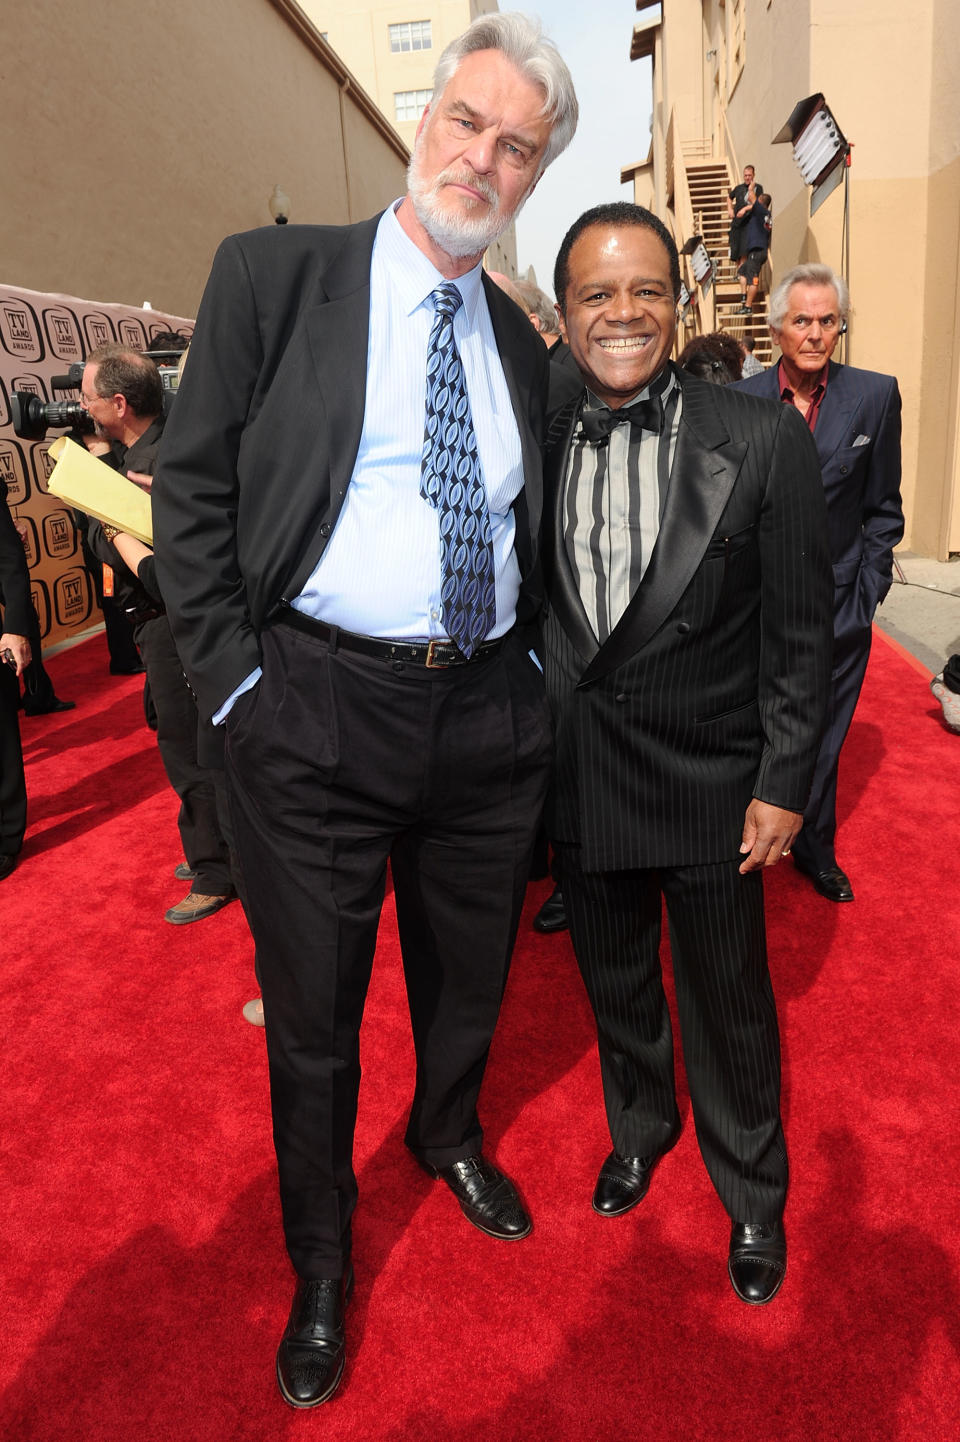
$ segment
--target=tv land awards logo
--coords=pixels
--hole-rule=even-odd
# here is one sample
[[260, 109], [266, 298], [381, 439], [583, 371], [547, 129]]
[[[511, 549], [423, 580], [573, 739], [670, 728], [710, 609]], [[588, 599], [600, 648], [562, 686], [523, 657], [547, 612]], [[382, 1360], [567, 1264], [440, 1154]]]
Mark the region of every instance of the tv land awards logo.
[[83, 317], [83, 328], [86, 340], [86, 354], [89, 354], [100, 346], [113, 341], [115, 337], [113, 326], [109, 317], [101, 312], [88, 312]]
[[18, 506], [25, 502], [29, 494], [26, 464], [22, 449], [17, 442], [0, 437], [0, 478], [7, 486], [7, 505]]
[[77, 551], [77, 532], [72, 519], [65, 509], [49, 511], [43, 518], [43, 531], [45, 552], [54, 560], [65, 560], [75, 555]]
[[54, 584], [54, 602], [56, 618], [59, 625], [69, 628], [74, 628], [82, 624], [90, 616], [92, 607], [92, 593], [88, 574], [85, 570], [74, 567], [58, 576]]
[[37, 525], [32, 515], [26, 515], [18, 517], [18, 522], [26, 528], [26, 535], [24, 541], [24, 546], [29, 570], [34, 570], [41, 558]]
[[145, 328], [141, 322], [131, 317], [126, 317], [119, 320], [117, 327], [119, 340], [133, 350], [138, 351], [146, 349], [147, 339]]
[[53, 471], [55, 463], [49, 454], [49, 446], [52, 442], [53, 437], [48, 442], [33, 444], [31, 457], [36, 488], [42, 493], [47, 494], [49, 478]]
[[43, 382], [40, 377], [31, 373], [15, 377], [11, 381], [11, 391], [32, 394], [44, 402], [46, 399], [46, 392]]
[[36, 315], [28, 302], [9, 296], [0, 301], [0, 341], [7, 352], [29, 361], [40, 361], [44, 354], [44, 347]]
[[71, 310], [61, 307], [43, 310], [43, 320], [52, 356], [67, 362], [81, 362], [84, 358], [83, 340], [76, 315]]

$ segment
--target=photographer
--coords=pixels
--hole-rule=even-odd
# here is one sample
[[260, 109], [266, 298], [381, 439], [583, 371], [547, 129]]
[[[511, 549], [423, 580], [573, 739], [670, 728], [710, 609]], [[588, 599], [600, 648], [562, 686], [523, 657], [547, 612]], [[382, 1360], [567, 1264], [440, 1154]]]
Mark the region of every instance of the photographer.
[[[197, 758], [198, 715], [195, 702], [184, 678], [157, 583], [153, 551], [115, 527], [88, 520], [87, 535], [91, 551], [109, 570], [107, 590], [111, 589], [132, 620], [135, 638], [143, 659], [157, 719], [157, 740], [168, 779], [182, 801], [178, 821], [188, 871], [193, 873], [191, 893], [165, 913], [166, 921], [181, 925], [213, 915], [234, 897], [227, 847], [220, 824], [214, 776]], [[153, 360], [113, 343], [95, 350], [84, 367], [81, 400], [95, 424], [96, 437], [89, 446], [101, 459], [148, 489], [164, 424], [162, 382]]]

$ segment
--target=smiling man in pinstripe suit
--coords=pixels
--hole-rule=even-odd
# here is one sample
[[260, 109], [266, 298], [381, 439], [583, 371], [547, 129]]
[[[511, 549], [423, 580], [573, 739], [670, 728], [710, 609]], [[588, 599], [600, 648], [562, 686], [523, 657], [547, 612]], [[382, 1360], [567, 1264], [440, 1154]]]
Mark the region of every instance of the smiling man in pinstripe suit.
[[559, 752], [550, 816], [574, 946], [597, 1021], [605, 1102], [614, 1148], [601, 1169], [592, 1205], [604, 1216], [621, 1216], [645, 1196], [655, 1164], [679, 1139], [671, 1028], [659, 963], [661, 898], [666, 897], [679, 1011], [696, 1131], [705, 1164], [732, 1223], [727, 1270], [738, 1297], [756, 1305], [772, 1299], [785, 1275], [787, 1161], [780, 1111], [779, 1033], [765, 946], [762, 871], [790, 853], [810, 786], [827, 695], [830, 649], [830, 576], [823, 501], [815, 450], [799, 415], [687, 377], [668, 362], [675, 335], [679, 266], [673, 239], [650, 211], [619, 203], [587, 211], [566, 235], [557, 260], [555, 288], [568, 342], [584, 377], [585, 389], [557, 413], [550, 428], [544, 482], [554, 513], [545, 544], [548, 587], [546, 672]]

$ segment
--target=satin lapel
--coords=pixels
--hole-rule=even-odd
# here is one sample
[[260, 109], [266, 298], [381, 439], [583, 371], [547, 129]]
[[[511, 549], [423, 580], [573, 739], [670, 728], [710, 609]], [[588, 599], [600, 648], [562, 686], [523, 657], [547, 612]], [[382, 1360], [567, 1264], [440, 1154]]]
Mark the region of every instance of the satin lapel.
[[644, 647], [676, 606], [693, 577], [714, 534], [735, 483], [748, 448], [747, 442], [731, 440], [716, 405], [713, 386], [679, 377], [683, 388], [682, 412], [667, 501], [660, 530], [647, 571], [621, 619], [581, 679], [581, 685], [609, 673]]
[[564, 539], [563, 493], [572, 437], [577, 424], [583, 392], [579, 396], [566, 403], [553, 419], [547, 445], [544, 470], [547, 512], [551, 519], [547, 543], [548, 595], [550, 605], [559, 623], [586, 663], [597, 655], [599, 644], [588, 619], [567, 556]]
[[322, 275], [322, 284], [327, 300], [308, 310], [304, 319], [320, 393], [327, 407], [326, 460], [329, 467], [331, 500], [337, 510], [352, 474], [361, 436], [365, 405], [370, 297], [370, 264], [379, 215], [345, 231], [345, 243]]
[[821, 468], [825, 469], [836, 451], [842, 446], [851, 445], [856, 438], [855, 419], [862, 402], [862, 396], [851, 392], [847, 385], [844, 367], [830, 361], [827, 387], [818, 416], [814, 436]]

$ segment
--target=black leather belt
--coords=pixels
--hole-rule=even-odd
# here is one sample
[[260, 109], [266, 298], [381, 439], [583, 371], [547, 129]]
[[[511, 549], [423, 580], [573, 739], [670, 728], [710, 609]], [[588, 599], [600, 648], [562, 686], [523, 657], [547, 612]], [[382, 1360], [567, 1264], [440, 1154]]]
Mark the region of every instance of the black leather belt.
[[500, 650], [505, 637], [481, 643], [470, 657], [466, 657], [451, 640], [434, 640], [427, 643], [408, 643], [396, 640], [387, 640], [357, 635], [315, 619], [284, 601], [279, 612], [274, 619], [278, 622], [317, 638], [329, 641], [333, 647], [390, 661], [421, 665], [433, 669], [443, 669], [489, 659]]

